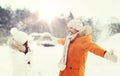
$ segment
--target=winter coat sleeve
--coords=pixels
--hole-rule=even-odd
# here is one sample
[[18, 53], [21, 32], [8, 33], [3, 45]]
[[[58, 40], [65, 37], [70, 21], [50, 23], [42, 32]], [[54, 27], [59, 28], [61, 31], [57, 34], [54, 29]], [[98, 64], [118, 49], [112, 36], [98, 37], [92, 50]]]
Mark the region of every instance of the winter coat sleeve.
[[87, 49], [91, 52], [99, 56], [104, 57], [104, 55], [106, 52], [107, 51], [103, 49], [103, 48], [98, 45], [94, 43], [89, 43]]
[[92, 36], [87, 37], [90, 38], [86, 40], [85, 45], [84, 45], [86, 50], [88, 50], [93, 53], [99, 56], [104, 57], [104, 55], [106, 52], [107, 51], [100, 46], [94, 42], [92, 40]]
[[67, 39], [64, 38], [60, 38], [59, 40], [58, 38], [58, 43], [64, 45], [65, 44], [65, 40]]

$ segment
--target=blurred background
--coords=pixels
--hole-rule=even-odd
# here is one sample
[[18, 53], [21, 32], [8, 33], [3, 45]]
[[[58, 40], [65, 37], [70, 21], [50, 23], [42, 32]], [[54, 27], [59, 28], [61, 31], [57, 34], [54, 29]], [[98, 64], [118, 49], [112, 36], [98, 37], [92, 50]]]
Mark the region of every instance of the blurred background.
[[52, 34], [53, 36], [58, 37], [65, 37], [67, 34], [67, 23], [72, 19], [77, 17], [81, 17], [84, 19], [84, 23], [93, 27], [93, 37], [95, 41], [100, 38], [102, 31], [107, 33], [105, 35], [103, 38], [104, 38], [108, 37], [108, 33], [110, 35], [120, 32], [119, 27], [120, 29], [120, 10], [119, 12], [120, 7], [119, 5], [120, 1], [118, 0], [99, 0], [76, 0], [57, 0], [59, 1], [53, 0], [43, 0], [45, 1], [39, 0], [20, 0], [22, 1], [16, 0], [0, 0], [0, 35], [1, 39], [0, 40], [0, 44], [3, 44], [6, 40], [6, 38], [10, 35], [9, 32], [10, 28], [15, 27], [30, 34], [34, 32], [40, 33], [44, 32], [48, 32]]
[[[1, 50], [0, 59], [1, 59], [0, 66], [0, 75], [5, 76], [11, 76], [12, 68], [12, 64], [11, 59], [9, 54], [9, 50], [6, 45], [6, 42], [10, 34], [9, 30], [13, 27], [15, 27], [21, 30], [34, 37], [33, 41], [38, 42], [40, 39], [41, 33], [47, 32], [54, 36], [55, 37], [66, 37], [68, 33], [67, 30], [67, 23], [71, 20], [75, 18], [82, 18], [84, 21], [84, 25], [88, 25], [92, 26], [93, 30], [92, 29], [93, 41], [94, 41], [103, 47], [107, 49], [115, 49], [117, 54], [120, 55], [119, 48], [120, 42], [119, 38], [120, 38], [119, 32], [120, 34], [120, 4], [120, 0], [0, 0], [0, 52]], [[62, 47], [60, 46], [45, 47], [41, 47], [40, 45], [33, 44], [34, 46], [33, 47], [36, 52], [34, 55], [34, 60], [40, 58], [40, 63], [43, 58], [43, 56], [44, 58], [49, 61], [46, 61], [36, 66], [36, 64], [35, 65], [35, 67], [37, 67], [38, 74], [41, 76], [57, 76], [60, 69], [56, 68], [59, 57], [61, 53], [61, 51], [59, 52], [57, 51], [62, 50]], [[98, 57], [97, 57], [90, 53], [88, 57], [86, 73], [86, 76], [114, 76], [120, 76], [119, 71], [120, 70], [119, 63], [115, 64]], [[41, 66], [45, 66], [48, 65], [49, 69], [48, 68], [44, 68]], [[45, 50], [44, 51], [39, 51], [39, 49]], [[49, 62], [50, 56], [52, 61], [50, 61]], [[44, 57], [47, 53], [47, 57]], [[35, 60], [35, 63], [39, 63], [37, 62]], [[56, 58], [57, 59], [52, 59], [52, 58]]]

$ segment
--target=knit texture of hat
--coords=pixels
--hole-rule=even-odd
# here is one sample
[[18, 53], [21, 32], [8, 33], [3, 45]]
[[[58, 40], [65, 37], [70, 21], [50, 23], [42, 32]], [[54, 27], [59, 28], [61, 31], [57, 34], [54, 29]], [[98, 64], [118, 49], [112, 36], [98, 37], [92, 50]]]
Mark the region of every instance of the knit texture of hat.
[[74, 19], [70, 21], [67, 26], [70, 27], [71, 27], [79, 31], [82, 30], [83, 26], [83, 24], [81, 20], [79, 19]]
[[22, 44], [24, 44], [28, 39], [28, 35], [24, 32], [20, 31], [16, 28], [11, 28], [10, 32], [12, 35], [13, 39]]

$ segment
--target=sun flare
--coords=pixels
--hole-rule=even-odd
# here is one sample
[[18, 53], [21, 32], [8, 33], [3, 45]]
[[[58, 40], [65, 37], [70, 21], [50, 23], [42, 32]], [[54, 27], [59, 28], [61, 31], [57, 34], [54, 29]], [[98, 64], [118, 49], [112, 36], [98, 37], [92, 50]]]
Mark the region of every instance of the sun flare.
[[48, 21], [49, 22], [55, 17], [57, 13], [57, 9], [56, 6], [54, 6], [49, 4], [45, 4], [41, 6], [40, 7], [39, 11], [40, 15], [40, 19], [43, 19]]

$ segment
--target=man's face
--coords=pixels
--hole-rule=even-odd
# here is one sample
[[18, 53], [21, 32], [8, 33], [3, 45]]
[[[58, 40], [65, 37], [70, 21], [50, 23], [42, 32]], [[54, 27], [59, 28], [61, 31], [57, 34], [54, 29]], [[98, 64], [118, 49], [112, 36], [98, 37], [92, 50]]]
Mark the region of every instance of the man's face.
[[71, 35], [76, 33], [77, 32], [79, 31], [71, 27], [68, 27], [68, 31]]

